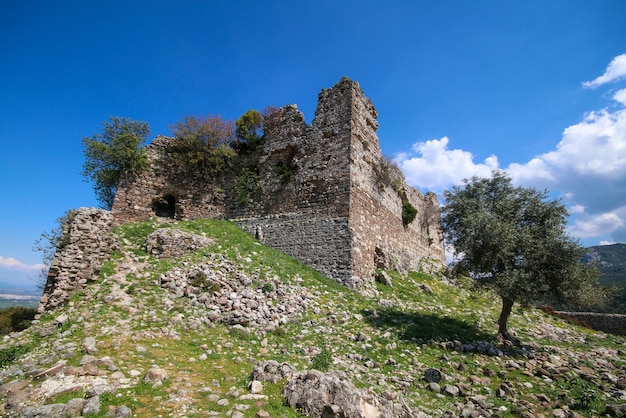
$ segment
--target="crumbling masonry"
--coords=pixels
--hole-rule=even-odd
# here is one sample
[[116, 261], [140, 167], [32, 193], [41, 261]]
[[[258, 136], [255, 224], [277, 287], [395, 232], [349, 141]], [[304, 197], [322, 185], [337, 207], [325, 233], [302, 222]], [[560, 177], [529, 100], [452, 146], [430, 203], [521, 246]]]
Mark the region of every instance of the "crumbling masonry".
[[[151, 168], [136, 177], [122, 179], [112, 209], [116, 224], [162, 216], [180, 219], [214, 218], [218, 217], [232, 220], [266, 244], [290, 254], [336, 281], [353, 288], [362, 289], [371, 286], [376, 269], [419, 270], [425, 262], [445, 263], [445, 258], [437, 196], [433, 193], [424, 194], [407, 185], [400, 171], [382, 157], [377, 136], [377, 111], [356, 82], [344, 78], [332, 88], [322, 90], [313, 122], [309, 126], [295, 105], [288, 105], [278, 111], [271, 126], [266, 126], [261, 145], [250, 155], [242, 156], [233, 169], [219, 176], [212, 182], [198, 182], [183, 176], [173, 168], [168, 153], [169, 137], [157, 137], [147, 147]], [[249, 197], [243, 202], [237, 191], [237, 178], [243, 174], [242, 167], [254, 167], [258, 181]], [[402, 221], [403, 206], [417, 208], [417, 217], [411, 222]]]

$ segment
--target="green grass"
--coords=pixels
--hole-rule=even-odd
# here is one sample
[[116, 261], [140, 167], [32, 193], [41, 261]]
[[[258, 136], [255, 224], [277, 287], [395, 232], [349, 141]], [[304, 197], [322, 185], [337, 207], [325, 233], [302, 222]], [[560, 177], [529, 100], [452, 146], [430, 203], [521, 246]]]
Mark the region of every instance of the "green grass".
[[[421, 379], [425, 369], [433, 367], [443, 372], [449, 384], [460, 384], [470, 376], [485, 376], [485, 369], [494, 371], [488, 381], [473, 386], [473, 395], [485, 396], [496, 407], [504, 407], [499, 416], [520, 416], [512, 399], [495, 397], [495, 393], [504, 382], [512, 382], [520, 399], [536, 405], [532, 396], [543, 393], [560, 402], [572, 401], [571, 406], [584, 415], [603, 408], [607, 401], [605, 396], [578, 379], [567, 385], [560, 381], [548, 386], [539, 378], [505, 366], [505, 360], [523, 361], [513, 352], [500, 359], [476, 353], [462, 353], [444, 347], [452, 341], [495, 343], [500, 300], [491, 293], [475, 293], [467, 279], [451, 285], [423, 273], [410, 273], [407, 277], [391, 271], [393, 287], [377, 285], [378, 296], [365, 296], [338, 284], [287, 255], [263, 245], [228, 221], [200, 220], [163, 224], [153, 221], [126, 225], [116, 229], [124, 250], [116, 254], [102, 269], [99, 281], [89, 284], [80, 295], [70, 298], [72, 304], [52, 314], [42, 314], [39, 326], [47, 326], [61, 313], [67, 313], [71, 319], [47, 338], [38, 338], [30, 328], [12, 345], [0, 343], [0, 364], [5, 367], [29, 355], [43, 368], [56, 364], [54, 344], [75, 344], [78, 348], [74, 358], [65, 359], [71, 365], [77, 365], [82, 355], [80, 348], [85, 335], [97, 335], [98, 357], [110, 357], [127, 377], [132, 369], [142, 373], [129, 387], [102, 396], [102, 417], [110, 405], [127, 405], [135, 416], [168, 416], [185, 408], [185, 417], [206, 416], [208, 411], [228, 415], [236, 403], [246, 405], [244, 416], [253, 417], [261, 408], [274, 416], [297, 417], [299, 413], [286, 406], [282, 394], [282, 383], [263, 383], [266, 401], [239, 401], [235, 395], [248, 393], [249, 376], [255, 364], [264, 360], [287, 361], [300, 370], [312, 369], [344, 371], [356, 386], [380, 393], [384, 391], [400, 393], [408, 405], [434, 415], [454, 408], [454, 402], [465, 402], [428, 391]], [[251, 287], [270, 293], [274, 279], [290, 285], [306, 287], [311, 296], [308, 308], [300, 318], [269, 331], [231, 328], [218, 323], [190, 326], [189, 317], [202, 318], [206, 313], [203, 308], [191, 306], [187, 298], [169, 299], [169, 291], [159, 285], [159, 277], [173, 268], [185, 268], [210, 260], [220, 254], [254, 279]], [[569, 351], [574, 357], [588, 353], [591, 346], [616, 350], [624, 348], [624, 338], [606, 335], [572, 325], [534, 309], [523, 309], [516, 306], [510, 320], [510, 327], [524, 343], [533, 345], [538, 352]], [[214, 245], [174, 259], [158, 259], [141, 251], [147, 235], [163, 225], [210, 237]], [[141, 382], [141, 377], [155, 363], [168, 372], [169, 378], [162, 386], [155, 387]], [[534, 336], [533, 332], [538, 326], [567, 330], [575, 335], [577, 339], [558, 341]], [[117, 285], [131, 301], [128, 308], [106, 299]], [[142, 260], [142, 270], [116, 275], [128, 257]], [[610, 361], [617, 371], [626, 364], [626, 356], [621, 351]], [[549, 416], [550, 412], [544, 408], [533, 412]], [[217, 399], [227, 399], [228, 405], [218, 405]]]

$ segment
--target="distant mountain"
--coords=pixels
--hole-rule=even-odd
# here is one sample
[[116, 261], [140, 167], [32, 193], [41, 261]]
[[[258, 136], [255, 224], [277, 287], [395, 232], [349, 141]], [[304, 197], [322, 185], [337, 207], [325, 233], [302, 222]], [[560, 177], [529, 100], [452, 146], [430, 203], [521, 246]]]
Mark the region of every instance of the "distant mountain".
[[601, 271], [600, 283], [604, 285], [615, 285], [626, 288], [626, 244], [618, 244], [589, 247], [584, 261], [594, 261], [599, 264]]
[[599, 265], [601, 273], [599, 280], [601, 285], [608, 286], [617, 286], [620, 290], [613, 300], [604, 307], [601, 311], [615, 313], [626, 313], [626, 244], [619, 243], [610, 245], [588, 247], [584, 261], [591, 262], [595, 262]]

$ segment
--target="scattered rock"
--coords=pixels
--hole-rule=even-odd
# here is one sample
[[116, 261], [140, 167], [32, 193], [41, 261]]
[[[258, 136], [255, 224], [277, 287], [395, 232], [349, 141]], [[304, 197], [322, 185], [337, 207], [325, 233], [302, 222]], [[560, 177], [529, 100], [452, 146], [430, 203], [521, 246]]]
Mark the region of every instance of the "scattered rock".
[[145, 249], [147, 253], [157, 257], [168, 258], [180, 257], [186, 253], [205, 247], [212, 245], [213, 241], [203, 236], [175, 229], [167, 228], [161, 228], [149, 235], [146, 240]]
[[257, 394], [262, 393], [263, 389], [262, 383], [261, 382], [257, 380], [253, 380], [250, 384], [250, 390], [252, 394]]
[[616, 404], [612, 405], [607, 405], [606, 407], [605, 414], [609, 414], [607, 415], [612, 416], [622, 417], [626, 416], [626, 404]]
[[86, 354], [90, 354], [91, 355], [95, 354], [99, 351], [96, 347], [96, 341], [95, 337], [86, 337], [83, 341], [83, 347]]
[[101, 398], [97, 395], [87, 399], [85, 403], [82, 411], [83, 415], [92, 414], [98, 414], [100, 411], [101, 404], [100, 399]]
[[442, 381], [443, 379], [443, 374], [439, 370], [432, 368], [430, 368], [425, 370], [423, 379], [428, 383], [438, 383]]
[[454, 385], [447, 384], [443, 386], [442, 392], [443, 394], [454, 397], [458, 396], [460, 392], [459, 387], [458, 387]]
[[150, 383], [157, 386], [162, 384], [164, 380], [167, 380], [168, 376], [167, 371], [156, 366], [151, 367], [148, 371], [144, 377], [143, 381], [146, 383]]
[[388, 273], [384, 272], [386, 271], [380, 271], [382, 272], [378, 272], [375, 276], [375, 281], [382, 284], [386, 286], [392, 287], [392, 280]]
[[326, 374], [313, 370], [298, 374], [288, 381], [284, 388], [284, 394], [290, 407], [299, 409], [304, 415], [316, 417], [325, 416], [337, 416], [374, 418], [399, 416], [410, 413], [405, 407], [398, 405], [399, 410], [394, 409], [394, 403], [376, 395], [370, 391], [357, 389], [343, 373], [333, 371]]

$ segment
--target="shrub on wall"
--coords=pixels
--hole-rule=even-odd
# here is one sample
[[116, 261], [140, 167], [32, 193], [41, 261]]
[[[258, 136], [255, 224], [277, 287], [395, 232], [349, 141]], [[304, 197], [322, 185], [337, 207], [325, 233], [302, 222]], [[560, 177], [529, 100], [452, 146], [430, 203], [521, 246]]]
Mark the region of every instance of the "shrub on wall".
[[225, 120], [218, 115], [210, 115], [205, 117], [188, 116], [170, 128], [175, 136], [167, 151], [175, 165], [179, 167], [183, 174], [191, 178], [202, 180], [213, 179], [218, 173], [231, 165], [233, 158], [237, 155], [231, 145], [235, 139], [235, 126], [232, 121]]
[[112, 206], [120, 179], [122, 175], [130, 176], [135, 175], [148, 168], [149, 164], [142, 144], [146, 139], [149, 132], [148, 123], [119, 117], [110, 117], [109, 122], [104, 122], [102, 132], [96, 134], [90, 138], [83, 138], [85, 162], [83, 166], [83, 176], [88, 180], [94, 183], [94, 190], [102, 208], [109, 210]]
[[402, 216], [403, 224], [405, 227], [415, 220], [417, 214], [417, 210], [416, 208], [412, 206], [412, 204], [407, 201], [403, 203], [402, 208]]
[[257, 195], [260, 190], [260, 180], [258, 172], [253, 168], [244, 168], [235, 181], [235, 190], [237, 194], [238, 201], [242, 204], [247, 204]]
[[279, 179], [282, 185], [285, 185], [289, 183], [297, 171], [298, 167], [293, 160], [288, 161], [281, 161], [276, 164], [275, 169], [275, 174]]

